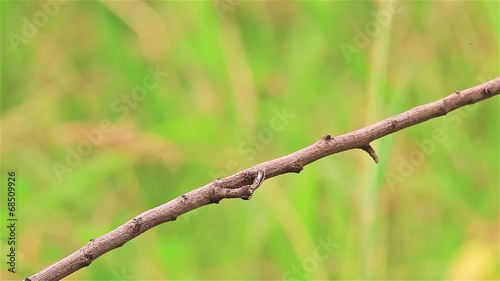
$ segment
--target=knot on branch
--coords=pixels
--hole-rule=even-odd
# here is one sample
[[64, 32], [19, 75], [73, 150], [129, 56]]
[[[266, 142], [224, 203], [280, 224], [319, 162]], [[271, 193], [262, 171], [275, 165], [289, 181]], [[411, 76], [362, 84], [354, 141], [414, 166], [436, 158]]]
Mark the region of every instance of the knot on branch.
[[398, 123], [396, 120], [392, 119], [391, 121], [390, 119], [391, 128], [394, 130], [396, 127]]
[[[453, 106], [451, 102], [450, 104], [450, 99], [453, 99], [449, 97], [445, 97], [447, 98], [443, 98], [439, 106], [440, 110], [441, 110], [440, 115], [443, 116], [447, 115], [449, 112], [453, 111]], [[456, 91], [455, 94], [460, 95], [459, 91]]]
[[222, 198], [217, 194], [217, 190], [220, 189], [224, 188], [222, 181], [220, 178], [216, 178], [214, 182], [210, 193], [210, 203], [217, 204], [221, 201]]
[[139, 235], [142, 232], [140, 232], [142, 225], [142, 218], [138, 217], [137, 219], [137, 217], [131, 220], [131, 224], [130, 229], [131, 227], [131, 232], [134, 237]]
[[250, 200], [254, 192], [262, 183], [265, 179], [266, 171], [265, 167], [263, 170], [257, 172], [257, 173], [254, 178], [253, 183], [250, 185], [243, 186], [243, 192], [244, 192], [241, 198], [244, 200]]
[[303, 169], [303, 165], [295, 163], [295, 164], [290, 165], [289, 171], [295, 173], [300, 173]]
[[84, 266], [88, 266], [92, 263], [93, 259], [93, 255], [89, 253], [86, 253], [83, 255], [84, 259]]

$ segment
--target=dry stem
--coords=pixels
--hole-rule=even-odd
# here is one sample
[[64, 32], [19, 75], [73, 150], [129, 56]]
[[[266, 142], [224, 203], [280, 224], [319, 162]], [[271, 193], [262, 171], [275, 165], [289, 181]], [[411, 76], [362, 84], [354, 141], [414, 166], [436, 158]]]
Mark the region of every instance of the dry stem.
[[179, 216], [197, 208], [220, 201], [227, 198], [235, 198], [250, 199], [257, 188], [261, 185], [264, 180], [286, 173], [298, 173], [307, 165], [321, 158], [340, 152], [352, 149], [364, 149], [377, 163], [379, 159], [370, 143], [377, 139], [400, 130], [446, 114], [458, 108], [484, 100], [500, 93], [500, 77], [490, 81], [466, 90], [456, 92], [444, 98], [434, 102], [416, 107], [403, 113], [350, 133], [334, 137], [327, 135], [315, 143], [291, 154], [259, 164], [223, 179], [218, 179], [199, 188], [184, 194], [164, 204], [144, 212], [105, 235], [90, 240], [88, 244], [68, 256], [24, 280], [59, 280], [86, 266], [90, 265], [95, 259], [108, 252], [123, 245], [144, 232], [160, 224], [175, 220]]

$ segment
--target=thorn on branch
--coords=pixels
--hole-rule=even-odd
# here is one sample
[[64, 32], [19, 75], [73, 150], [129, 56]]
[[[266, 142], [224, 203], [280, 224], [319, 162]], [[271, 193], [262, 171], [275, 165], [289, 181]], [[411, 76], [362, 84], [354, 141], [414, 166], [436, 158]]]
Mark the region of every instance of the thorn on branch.
[[332, 136], [328, 134], [326, 135], [323, 137], [322, 136], [322, 140], [327, 141], [331, 140], [332, 139], [334, 138], [330, 137]]
[[375, 162], [375, 163], [379, 163], [379, 159], [375, 151], [372, 146], [368, 144], [368, 145], [361, 148], [362, 149], [370, 155]]

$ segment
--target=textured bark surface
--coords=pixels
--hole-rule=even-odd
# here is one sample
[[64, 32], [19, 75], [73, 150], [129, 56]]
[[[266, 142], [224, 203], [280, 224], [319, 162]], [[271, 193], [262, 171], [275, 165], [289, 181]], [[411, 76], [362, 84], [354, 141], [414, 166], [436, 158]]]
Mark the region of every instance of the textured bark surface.
[[93, 260], [110, 251], [121, 246], [146, 231], [160, 224], [175, 220], [179, 216], [197, 208], [213, 203], [217, 203], [223, 199], [232, 198], [250, 199], [257, 188], [261, 185], [264, 180], [287, 173], [298, 173], [307, 165], [321, 158], [340, 152], [353, 149], [361, 149], [365, 151], [378, 163], [379, 159], [370, 143], [375, 140], [408, 127], [421, 123], [433, 118], [445, 115], [455, 109], [487, 99], [500, 93], [500, 76], [498, 78], [466, 90], [456, 92], [440, 100], [427, 104], [419, 106], [400, 114], [355, 131], [335, 137], [327, 135], [315, 143], [291, 154], [259, 164], [223, 179], [218, 179], [201, 187], [184, 194], [164, 204], [144, 212], [105, 235], [93, 239], [86, 245], [75, 252], [50, 266], [24, 280], [59, 280], [86, 266], [91, 264]]

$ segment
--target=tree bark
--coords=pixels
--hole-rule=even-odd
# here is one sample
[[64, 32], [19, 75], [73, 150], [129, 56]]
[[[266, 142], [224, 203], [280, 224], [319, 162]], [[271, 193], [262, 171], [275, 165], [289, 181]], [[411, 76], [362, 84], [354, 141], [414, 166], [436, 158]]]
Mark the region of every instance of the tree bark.
[[108, 252], [123, 245], [144, 232], [160, 224], [175, 220], [179, 216], [197, 208], [229, 198], [239, 198], [247, 200], [251, 198], [255, 190], [267, 179], [287, 173], [300, 173], [304, 166], [324, 157], [340, 152], [352, 149], [361, 149], [365, 151], [377, 162], [379, 161], [377, 154], [370, 145], [372, 141], [406, 128], [446, 114], [461, 107], [479, 102], [499, 94], [500, 90], [500, 77], [463, 91], [458, 91], [440, 100], [416, 107], [400, 114], [355, 131], [335, 137], [325, 136], [315, 143], [291, 154], [259, 164], [223, 179], [218, 179], [201, 187], [184, 194], [164, 204], [146, 211], [108, 233], [104, 235], [91, 240], [88, 244], [66, 257], [24, 280], [59, 280], [86, 266], [90, 265], [95, 259]]

